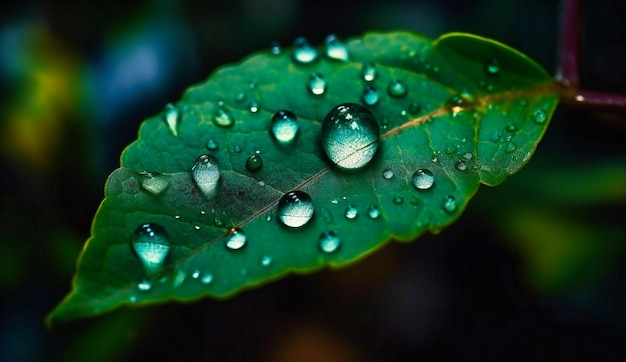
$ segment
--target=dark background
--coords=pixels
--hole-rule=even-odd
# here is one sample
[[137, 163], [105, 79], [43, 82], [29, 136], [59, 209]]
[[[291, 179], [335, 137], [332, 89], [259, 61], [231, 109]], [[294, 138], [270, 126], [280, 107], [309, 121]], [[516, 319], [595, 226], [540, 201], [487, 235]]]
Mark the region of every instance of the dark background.
[[[119, 153], [135, 138], [141, 120], [162, 110], [165, 102], [176, 101], [188, 85], [204, 81], [218, 66], [238, 61], [251, 52], [267, 49], [273, 40], [287, 47], [300, 35], [319, 45], [330, 32], [344, 39], [373, 30], [411, 30], [434, 38], [449, 31], [464, 31], [493, 38], [522, 51], [552, 72], [556, 63], [560, 9], [557, 1], [438, 1], [364, 0], [359, 2], [266, 0], [198, 1], [24, 1], [1, 5], [0, 12], [0, 187], [0, 361], [86, 360], [351, 361], [441, 360], [445, 361], [616, 360], [626, 358], [626, 235], [623, 223], [626, 195], [625, 112], [588, 111], [560, 106], [534, 158], [520, 173], [496, 188], [482, 187], [461, 218], [439, 235], [426, 235], [410, 245], [393, 243], [349, 268], [287, 278], [226, 301], [203, 300], [188, 304], [167, 304], [137, 309], [123, 308], [110, 314], [45, 329], [44, 317], [69, 290], [77, 256], [90, 233], [90, 222], [102, 198], [105, 177], [119, 165]], [[626, 93], [624, 1], [584, 1], [582, 12], [581, 82], [588, 89]]]

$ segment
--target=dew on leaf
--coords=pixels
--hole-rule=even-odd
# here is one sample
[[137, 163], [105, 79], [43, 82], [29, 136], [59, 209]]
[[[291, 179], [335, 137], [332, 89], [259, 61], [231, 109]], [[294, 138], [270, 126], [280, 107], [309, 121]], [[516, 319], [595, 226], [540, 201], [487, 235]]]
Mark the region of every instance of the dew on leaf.
[[362, 79], [368, 82], [370, 82], [374, 81], [377, 75], [377, 71], [373, 64], [371, 63], [364, 63], [361, 70], [361, 75]]
[[212, 120], [214, 124], [220, 127], [230, 127], [234, 125], [235, 121], [234, 117], [231, 112], [222, 105], [220, 104], [213, 115]]
[[466, 152], [461, 156], [466, 160], [471, 160], [473, 156], [471, 152]]
[[192, 168], [191, 169], [193, 178], [196, 184], [204, 196], [210, 199], [214, 197], [217, 192], [220, 175], [219, 162], [213, 155], [203, 154], [197, 158]]
[[238, 228], [231, 228], [228, 235], [225, 240], [225, 245], [227, 249], [232, 250], [238, 250], [244, 247], [247, 243], [247, 239], [245, 234], [242, 229]]
[[168, 189], [171, 183], [171, 177], [167, 175], [162, 175], [145, 171], [138, 174], [141, 188], [155, 195], [159, 195]]
[[192, 278], [194, 279], [198, 279], [200, 276], [200, 271], [198, 270], [194, 270], [191, 275]]
[[472, 107], [473, 105], [473, 97], [469, 93], [463, 92], [451, 97], [446, 103], [446, 107], [452, 114], [454, 116]]
[[298, 228], [303, 226], [311, 220], [314, 210], [313, 202], [310, 196], [306, 193], [300, 190], [296, 190], [287, 193], [280, 198], [277, 207], [277, 215], [280, 221], [286, 226], [294, 228]]
[[380, 217], [381, 213], [380, 209], [377, 206], [373, 205], [369, 207], [367, 211], [367, 214], [370, 219], [377, 219]]
[[444, 152], [447, 154], [453, 154], [457, 152], [458, 147], [451, 146], [444, 148]]
[[338, 236], [337, 232], [333, 231], [325, 231], [320, 234], [318, 245], [321, 251], [325, 253], [331, 253], [336, 252], [340, 248], [341, 244], [340, 238]]
[[463, 160], [458, 160], [455, 164], [455, 168], [460, 171], [465, 171], [467, 168], [467, 166]]
[[310, 75], [306, 83], [306, 87], [310, 94], [317, 96], [324, 94], [327, 88], [327, 83], [322, 74], [317, 72]]
[[195, 225], [194, 228], [196, 230], [200, 230], [200, 226], [199, 225]]
[[163, 115], [163, 119], [168, 127], [170, 131], [174, 136], [178, 136], [178, 130], [180, 118], [180, 110], [174, 105], [168, 102], [165, 107]]
[[270, 44], [270, 50], [271, 54], [275, 55], [279, 55], [282, 51], [282, 49], [280, 43], [277, 41], [272, 41]]
[[389, 169], [391, 168], [387, 168], [385, 169], [384, 169], [382, 174], [383, 178], [389, 180], [389, 179], [393, 178], [394, 174], [393, 170]]
[[442, 204], [442, 207], [445, 212], [450, 214], [456, 211], [458, 206], [457, 203], [456, 199], [452, 196], [448, 195], [450, 196], [445, 197]]
[[427, 169], [419, 169], [415, 171], [412, 177], [412, 183], [414, 187], [418, 190], [427, 190], [433, 187], [435, 180], [433, 173]]
[[265, 267], [270, 266], [272, 262], [272, 258], [270, 256], [264, 255], [261, 259], [260, 264]]
[[376, 105], [379, 101], [379, 94], [375, 87], [374, 87], [370, 85], [366, 85], [364, 88], [361, 98], [362, 102], [366, 105], [371, 106]]
[[324, 42], [325, 46], [325, 54], [327, 58], [342, 61], [347, 61], [349, 58], [349, 54], [347, 46], [338, 39], [335, 34], [331, 34], [326, 37]]
[[397, 195], [393, 197], [392, 202], [397, 205], [399, 205], [403, 204], [404, 200], [402, 196]]
[[167, 231], [160, 225], [153, 223], [147, 223], [138, 227], [133, 234], [131, 243], [132, 247], [148, 274], [153, 274], [160, 271], [169, 252], [170, 248], [170, 240]]
[[547, 118], [547, 117], [546, 113], [542, 110], [536, 110], [533, 116], [533, 121], [537, 124], [542, 124], [546, 122]]
[[408, 92], [408, 90], [407, 86], [403, 83], [397, 80], [392, 80], [389, 84], [387, 88], [387, 93], [392, 97], [397, 98], [401, 98], [406, 96]]
[[290, 111], [286, 110], [280, 110], [273, 115], [271, 122], [271, 131], [272, 135], [276, 141], [282, 144], [289, 144], [293, 142], [296, 137], [298, 130], [297, 118], [295, 114]]
[[205, 285], [208, 285], [212, 283], [214, 279], [214, 278], [213, 274], [207, 273], [201, 277], [200, 282]]
[[518, 148], [511, 142], [507, 142], [505, 146], [504, 150], [506, 153], [510, 153], [516, 150]]
[[152, 289], [152, 285], [148, 280], [144, 279], [137, 284], [137, 289], [141, 291], [148, 291]]
[[293, 46], [293, 50], [292, 57], [295, 62], [301, 64], [308, 64], [313, 62], [317, 60], [319, 55], [318, 50], [314, 47], [309, 44], [305, 37], [300, 37], [295, 39]]
[[358, 215], [358, 209], [355, 207], [351, 205], [350, 205], [346, 208], [345, 213], [345, 217], [348, 219], [355, 219]]
[[249, 111], [252, 113], [258, 113], [260, 110], [260, 106], [258, 102], [254, 101], [252, 101], [249, 105]]
[[500, 69], [499, 63], [497, 59], [495, 58], [491, 58], [485, 62], [485, 70], [487, 74], [491, 75], [495, 75], [499, 73]]
[[209, 140], [206, 146], [208, 150], [213, 151], [217, 151], [219, 147], [219, 143], [214, 140]]
[[502, 136], [502, 132], [499, 130], [494, 130], [490, 139], [493, 142], [497, 142]]
[[516, 125], [512, 124], [511, 125], [510, 123], [505, 126], [506, 131], [511, 132], [516, 132], [517, 130], [517, 129]]
[[259, 170], [263, 167], [263, 161], [261, 157], [257, 154], [252, 154], [246, 161], [246, 169], [251, 172], [255, 172]]
[[371, 161], [375, 154], [378, 147], [380, 132], [378, 124], [372, 113], [364, 107], [360, 105], [352, 103], [345, 103], [335, 107], [326, 115], [322, 127], [322, 144], [325, 152], [331, 161], [339, 167], [343, 169], [357, 169], [363, 167]]
[[187, 275], [185, 271], [181, 269], [177, 269], [176, 271], [176, 275], [175, 276], [172, 284], [175, 288], [180, 286], [185, 282]]
[[246, 93], [243, 92], [239, 92], [235, 97], [234, 101], [237, 103], [242, 103], [246, 98]]

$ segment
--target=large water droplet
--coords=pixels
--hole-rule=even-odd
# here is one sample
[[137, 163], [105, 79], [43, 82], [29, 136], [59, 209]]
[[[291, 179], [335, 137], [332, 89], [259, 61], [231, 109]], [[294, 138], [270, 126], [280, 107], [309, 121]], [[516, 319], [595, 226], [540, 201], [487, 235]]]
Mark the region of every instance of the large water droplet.
[[328, 58], [341, 61], [346, 61], [349, 59], [349, 55], [347, 46], [340, 41], [333, 33], [325, 38], [325, 53]]
[[458, 207], [456, 199], [452, 196], [448, 196], [444, 198], [442, 205], [443, 210], [447, 213], [452, 213], [457, 210]]
[[322, 143], [324, 150], [331, 161], [341, 168], [346, 169], [357, 169], [362, 167], [369, 163], [375, 154], [378, 147], [380, 132], [378, 124], [372, 113], [364, 107], [360, 105], [352, 103], [346, 103], [334, 107], [325, 117], [322, 127]]
[[382, 174], [384, 179], [390, 180], [389, 179], [393, 178], [394, 174], [393, 170], [389, 169], [391, 168], [388, 168], [384, 169]]
[[271, 131], [273, 136], [279, 143], [284, 144], [288, 144], [294, 141], [296, 137], [298, 130], [297, 118], [295, 114], [290, 111], [286, 110], [282, 110], [277, 112], [276, 112], [271, 121]]
[[361, 70], [361, 75], [362, 79], [368, 82], [374, 81], [377, 75], [377, 71], [373, 64], [371, 63], [364, 63]]
[[362, 102], [366, 105], [371, 106], [376, 105], [379, 101], [379, 94], [375, 87], [374, 87], [370, 85], [366, 85], [364, 88], [361, 98]]
[[322, 74], [318, 73], [312, 73], [309, 78], [306, 85], [308, 91], [313, 95], [321, 95], [325, 92], [327, 87], [327, 83]]
[[191, 169], [193, 178], [196, 184], [205, 197], [210, 198], [214, 197], [217, 191], [220, 177], [219, 162], [213, 155], [203, 154], [197, 158], [192, 168]]
[[490, 75], [496, 75], [500, 70], [499, 61], [495, 58], [490, 58], [485, 64], [485, 71]]
[[143, 189], [155, 195], [159, 195], [168, 189], [171, 183], [171, 176], [148, 172], [145, 171], [138, 174], [140, 180], [140, 184]]
[[163, 118], [169, 129], [174, 136], [178, 136], [178, 129], [180, 116], [180, 112], [178, 108], [174, 105], [168, 102], [165, 107], [163, 115]]
[[399, 98], [407, 96], [408, 90], [407, 86], [403, 83], [397, 80], [392, 80], [394, 81], [391, 81], [387, 88], [387, 91], [390, 96], [395, 98]]
[[292, 56], [294, 61], [301, 64], [308, 64], [313, 62], [317, 60], [319, 55], [317, 49], [309, 44], [305, 37], [300, 37], [295, 40], [293, 46], [293, 52]]
[[321, 251], [325, 253], [331, 253], [335, 252], [340, 248], [341, 244], [340, 239], [335, 231], [323, 231], [320, 236], [318, 245]]
[[234, 117], [231, 112], [222, 105], [219, 105], [214, 114], [212, 119], [214, 124], [220, 127], [230, 127], [234, 125], [235, 121]]
[[345, 217], [348, 219], [355, 219], [358, 215], [358, 209], [355, 207], [351, 205], [350, 205], [346, 208], [345, 213]]
[[434, 184], [435, 179], [433, 174], [430, 170], [426, 169], [419, 169], [412, 175], [412, 183], [415, 188], [419, 190], [427, 190], [431, 188]]
[[371, 219], [377, 219], [380, 217], [381, 213], [380, 209], [377, 206], [373, 205], [369, 207], [367, 213], [368, 211], [368, 217]]
[[255, 172], [259, 170], [263, 167], [263, 161], [259, 154], [253, 154], [247, 159], [246, 164], [246, 168], [248, 171]]
[[238, 250], [242, 248], [246, 245], [247, 241], [246, 236], [242, 229], [236, 228], [231, 228], [227, 237], [225, 241], [225, 245], [228, 249], [233, 250]]
[[277, 214], [280, 221], [285, 225], [289, 227], [296, 228], [301, 227], [310, 221], [313, 215], [314, 211], [313, 203], [311, 198], [307, 193], [297, 190], [289, 192], [282, 196], [277, 205]]
[[547, 117], [546, 113], [542, 110], [536, 110], [533, 117], [533, 121], [537, 124], [542, 124], [546, 122], [547, 118]]
[[170, 249], [169, 235], [165, 229], [159, 225], [154, 223], [146, 223], [137, 228], [133, 235], [131, 244], [133, 249], [143, 265], [148, 274], [152, 274], [160, 271], [167, 256]]

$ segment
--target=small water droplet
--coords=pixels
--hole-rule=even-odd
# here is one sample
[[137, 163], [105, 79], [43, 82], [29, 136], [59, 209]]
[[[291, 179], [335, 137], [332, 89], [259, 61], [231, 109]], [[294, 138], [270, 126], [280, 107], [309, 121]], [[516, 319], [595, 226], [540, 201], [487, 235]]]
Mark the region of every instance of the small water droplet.
[[322, 144], [325, 152], [331, 161], [339, 167], [343, 169], [357, 169], [362, 167], [369, 163], [374, 156], [378, 147], [380, 132], [378, 124], [372, 113], [364, 107], [360, 105], [352, 103], [345, 103], [335, 107], [326, 115], [322, 127]]
[[388, 91], [389, 96], [396, 98], [401, 98], [406, 96], [408, 92], [408, 90], [407, 86], [403, 83], [397, 80], [392, 80], [389, 84], [387, 88], [387, 93]]
[[235, 121], [234, 117], [231, 112], [222, 105], [219, 105], [214, 114], [212, 119], [214, 124], [220, 127], [230, 127], [234, 125]]
[[268, 214], [267, 216], [266, 214], [266, 220], [267, 222], [271, 222], [273, 218], [272, 215]]
[[453, 96], [447, 101], [446, 106], [447, 109], [452, 112], [452, 115], [455, 116], [461, 112], [473, 107], [473, 98], [468, 92], [463, 92]]
[[505, 127], [506, 131], [511, 132], [516, 132], [517, 130], [517, 129], [516, 125], [512, 124], [507, 124]]
[[389, 168], [385, 168], [387, 169], [384, 169], [382, 174], [384, 179], [390, 180], [389, 179], [393, 178], [394, 174], [392, 170]]
[[259, 170], [263, 167], [263, 161], [261, 157], [257, 154], [253, 154], [247, 159], [246, 164], [246, 169], [251, 172], [255, 172]]
[[200, 230], [200, 226], [196, 225], [194, 227], [195, 230]]
[[361, 70], [361, 75], [362, 79], [368, 82], [370, 82], [374, 81], [377, 75], [377, 71], [373, 64], [371, 63], [364, 63]]
[[175, 287], [178, 287], [182, 285], [185, 281], [187, 276], [185, 271], [181, 269], [177, 269], [176, 274], [173, 281], [172, 285]]
[[446, 147], [444, 151], [447, 154], [453, 154], [457, 152], [457, 147], [451, 146], [447, 147]]
[[402, 196], [396, 195], [392, 200], [393, 203], [397, 205], [399, 205], [403, 204], [404, 200]]
[[310, 75], [310, 76], [306, 84], [307, 90], [313, 95], [318, 96], [324, 94], [327, 88], [327, 83], [322, 74], [318, 73], [314, 73]]
[[358, 209], [355, 207], [351, 205], [350, 205], [346, 208], [345, 213], [345, 217], [348, 219], [355, 219], [358, 215]]
[[225, 245], [228, 249], [233, 250], [238, 250], [242, 248], [246, 245], [247, 241], [246, 236], [242, 229], [236, 228], [231, 228], [227, 237], [225, 241]]
[[504, 150], [506, 153], [510, 153], [516, 150], [517, 149], [515, 145], [511, 142], [507, 142]]
[[438, 162], [438, 157], [435, 155], [433, 155], [431, 159], [431, 162], [436, 163]]
[[430, 170], [426, 169], [419, 169], [412, 175], [412, 183], [414, 187], [418, 190], [427, 190], [431, 188], [434, 184], [435, 180], [434, 175]]
[[131, 243], [132, 247], [148, 274], [152, 274], [161, 270], [164, 262], [170, 250], [170, 245], [169, 236], [166, 230], [160, 225], [153, 223], [147, 223], [138, 227], [134, 232]]
[[209, 140], [207, 143], [207, 149], [211, 151], [217, 151], [219, 147], [219, 143], [214, 140]]
[[499, 130], [495, 130], [492, 134], [491, 138], [489, 139], [493, 142], [496, 142], [501, 138], [502, 134], [503, 133]]
[[235, 99], [234, 99], [236, 103], [241, 103], [245, 101], [247, 96], [246, 97], [246, 93], [242, 92], [239, 92], [235, 97]]
[[200, 276], [200, 271], [198, 270], [194, 270], [191, 275], [193, 279], [198, 279]]
[[381, 213], [380, 209], [377, 206], [373, 205], [369, 207], [367, 212], [370, 219], [377, 219], [380, 217]]
[[452, 213], [457, 210], [458, 205], [456, 199], [452, 196], [448, 196], [444, 198], [442, 205], [443, 210], [447, 213]]
[[331, 253], [336, 252], [340, 248], [341, 244], [340, 238], [338, 236], [337, 232], [333, 231], [325, 231], [320, 234], [319, 241], [318, 245], [321, 251], [325, 253]]
[[260, 106], [258, 102], [254, 101], [252, 101], [249, 105], [249, 111], [252, 113], [258, 113], [260, 110]]
[[346, 61], [349, 59], [349, 55], [347, 46], [338, 39], [335, 34], [330, 34], [325, 39], [325, 53], [328, 58], [341, 61]]
[[178, 219], [176, 220], [180, 219], [180, 215], [175, 215], [175, 219]]
[[488, 75], [495, 75], [499, 73], [500, 69], [499, 63], [497, 59], [496, 58], [492, 58], [488, 60], [487, 60], [485, 64], [485, 69]]
[[168, 189], [171, 183], [171, 177], [167, 175], [162, 175], [145, 171], [138, 174], [140, 181], [141, 188], [155, 195], [159, 195]]
[[133, 295], [131, 297], [130, 295], [129, 302], [132, 303], [136, 303], [137, 301], [137, 297]]
[[164, 120], [169, 129], [174, 136], [178, 136], [178, 129], [180, 117], [180, 112], [178, 108], [174, 105], [170, 103], [167, 103], [164, 110], [163, 117]]
[[222, 220], [217, 216], [214, 219], [214, 224], [216, 227], [220, 227], [224, 225]]
[[200, 280], [202, 284], [207, 285], [211, 284], [213, 282], [214, 278], [213, 274], [207, 273], [203, 275]]
[[408, 108], [408, 112], [413, 115], [416, 115], [420, 113], [421, 111], [421, 106], [419, 103], [413, 102], [409, 104]]
[[455, 164], [455, 168], [460, 171], [465, 171], [467, 168], [467, 166], [463, 160], [458, 160]]
[[270, 50], [271, 54], [275, 55], [279, 55], [282, 51], [282, 49], [279, 42], [277, 41], [272, 41], [270, 44]]
[[546, 122], [547, 118], [547, 117], [546, 113], [542, 110], [536, 110], [533, 117], [533, 121], [537, 124], [542, 124]]
[[471, 160], [473, 156], [471, 152], [466, 152], [461, 156], [466, 160]]
[[280, 198], [277, 207], [277, 214], [280, 221], [286, 226], [294, 228], [302, 227], [311, 220], [314, 212], [314, 206], [311, 197], [303, 191], [296, 190], [287, 193]]
[[192, 168], [191, 169], [193, 178], [196, 184], [205, 197], [210, 198], [215, 196], [218, 188], [218, 184], [220, 177], [219, 161], [212, 155], [203, 154], [197, 158]]
[[286, 110], [282, 110], [277, 112], [276, 112], [271, 121], [271, 132], [273, 136], [279, 143], [284, 144], [289, 144], [293, 142], [296, 137], [298, 130], [297, 118], [295, 114], [290, 111]]
[[292, 55], [293, 59], [296, 63], [303, 64], [308, 64], [313, 62], [317, 60], [319, 55], [317, 49], [309, 44], [305, 37], [300, 37], [295, 39], [293, 46], [293, 51]]
[[377, 104], [379, 100], [379, 94], [375, 87], [374, 87], [370, 85], [366, 85], [364, 88], [361, 98], [362, 102], [366, 105], [371, 106], [373, 106]]
[[261, 258], [261, 265], [265, 267], [270, 266], [272, 262], [272, 258], [269, 256], [266, 255]]
[[144, 279], [142, 281], [137, 284], [137, 289], [139, 289], [141, 291], [148, 291], [152, 289], [152, 285], [148, 280]]

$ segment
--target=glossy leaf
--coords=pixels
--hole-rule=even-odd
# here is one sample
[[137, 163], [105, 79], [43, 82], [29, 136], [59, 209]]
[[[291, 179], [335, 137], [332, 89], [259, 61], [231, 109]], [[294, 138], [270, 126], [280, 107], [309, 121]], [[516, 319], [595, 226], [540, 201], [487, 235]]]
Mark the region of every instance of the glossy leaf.
[[[527, 163], [546, 128], [558, 99], [550, 76], [528, 57], [499, 43], [468, 34], [447, 34], [434, 41], [404, 31], [384, 34], [373, 33], [345, 42], [347, 52], [334, 40], [331, 49], [311, 47], [300, 38], [293, 49], [255, 54], [237, 65], [220, 68], [206, 82], [190, 87], [179, 102], [143, 122], [138, 139], [123, 152], [120, 168], [111, 174], [107, 182], [104, 200], [95, 217], [91, 236], [80, 258], [72, 292], [50, 315], [50, 321], [65, 320], [102, 313], [122, 305], [196, 299], [205, 296], [228, 297], [243, 289], [271, 281], [290, 272], [309, 272], [328, 265], [339, 266], [355, 261], [392, 239], [410, 241], [426, 231], [437, 232], [457, 219], [480, 184], [496, 185]], [[364, 143], [332, 163], [322, 146], [330, 142], [341, 149], [346, 140], [322, 133], [322, 124], [329, 110], [343, 103], [364, 104], [380, 127], [380, 139]], [[309, 194], [314, 211], [309, 222], [296, 219], [283, 223], [284, 213], [276, 210], [282, 196], [294, 190]], [[372, 160], [353, 170], [341, 163], [377, 144]], [[292, 122], [279, 137], [272, 137], [273, 126], [286, 116], [276, 113], [282, 110], [293, 112]], [[301, 205], [303, 193], [295, 193], [279, 205]], [[296, 217], [307, 217], [306, 209]], [[138, 259], [143, 252], [145, 264]]]

